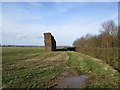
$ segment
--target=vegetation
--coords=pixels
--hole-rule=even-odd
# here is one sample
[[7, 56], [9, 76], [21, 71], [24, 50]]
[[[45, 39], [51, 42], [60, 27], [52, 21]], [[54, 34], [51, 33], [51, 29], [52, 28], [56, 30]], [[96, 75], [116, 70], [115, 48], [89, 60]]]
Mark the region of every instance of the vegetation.
[[119, 87], [118, 82], [118, 71], [115, 70], [111, 67], [105, 63], [100, 60], [93, 58], [89, 56], [87, 56], [83, 54], [75, 52], [67, 52], [70, 57], [69, 61], [68, 61], [73, 68], [89, 74], [92, 76], [88, 79], [90, 80], [87, 80], [87, 86], [86, 84], [85, 88], [117, 88]]
[[119, 49], [118, 42], [118, 36], [120, 36], [118, 33], [120, 29], [118, 29], [118, 28], [113, 21], [106, 21], [108, 22], [104, 22], [102, 25], [101, 32], [99, 35], [93, 35], [87, 34], [84, 38], [84, 36], [74, 41], [73, 45], [77, 47], [77, 51], [85, 54], [90, 55], [92, 56], [100, 59], [111, 65], [116, 69], [120, 71], [119, 67], [118, 66], [118, 53]]
[[[102, 32], [98, 35], [92, 35], [88, 34], [84, 37], [82, 37], [74, 41], [73, 45], [77, 47], [77, 51], [81, 52], [81, 53], [70, 51], [63, 51], [47, 52], [41, 47], [2, 47], [2, 71], [3, 69], [2, 76], [2, 87], [5, 88], [40, 88], [47, 84], [46, 83], [52, 80], [53, 81], [58, 76], [62, 74], [60, 74], [64, 69], [64, 67], [69, 65], [70, 66], [74, 69], [81, 72], [88, 74], [89, 74], [90, 77], [86, 80], [86, 85], [82, 87], [87, 88], [118, 88], [120, 83], [118, 80], [119, 73], [118, 71], [120, 70], [118, 67], [118, 53], [119, 49], [118, 42], [118, 32], [119, 32], [117, 27], [113, 21], [109, 21], [104, 23], [103, 23], [101, 31]], [[112, 67], [108, 65], [112, 65], [114, 67]], [[95, 59], [98, 58], [102, 60]]]
[[118, 28], [113, 21], [107, 21], [109, 22], [104, 22], [102, 26], [102, 30], [101, 28], [100, 33], [99, 35], [93, 35], [87, 34], [87, 35], [77, 39], [74, 41], [73, 45], [79, 47], [77, 46], [84, 47], [92, 47], [97, 48], [95, 47], [104, 48], [109, 48], [118, 47]]
[[1, 87], [6, 88], [39, 88], [43, 86], [44, 84], [45, 83], [53, 79], [60, 74], [63, 70], [65, 66], [70, 65], [74, 69], [90, 75], [89, 79], [87, 81], [86, 88], [117, 88], [118, 86], [118, 71], [115, 70], [110, 66], [103, 62], [99, 60], [83, 54], [77, 52], [67, 51], [63, 51], [47, 52], [43, 50], [45, 49], [38, 47], [4, 47], [2, 48], [3, 52], [2, 64], [3, 68], [3, 86]]
[[3, 69], [3, 88], [40, 88], [44, 83], [45, 82], [56, 76], [62, 69], [65, 64], [67, 57], [66, 53], [64, 52], [45, 52], [43, 48], [35, 47], [4, 47], [3, 50], [3, 59], [2, 63]]
[[118, 63], [119, 59], [118, 61], [118, 48], [85, 48], [77, 47], [77, 51], [83, 53], [87, 55], [89, 55], [102, 60], [104, 61], [115, 68], [116, 70], [120, 71], [120, 69]]

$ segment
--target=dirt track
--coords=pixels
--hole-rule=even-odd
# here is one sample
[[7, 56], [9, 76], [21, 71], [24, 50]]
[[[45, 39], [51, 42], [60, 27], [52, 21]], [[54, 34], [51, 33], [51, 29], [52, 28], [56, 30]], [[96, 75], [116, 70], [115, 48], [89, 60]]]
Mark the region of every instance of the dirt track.
[[85, 83], [85, 79], [89, 76], [86, 74], [84, 74], [79, 71], [73, 70], [71, 67], [67, 66], [66, 66], [62, 72], [58, 75], [50, 80], [50, 81], [44, 83], [43, 88], [78, 88], [82, 87]]

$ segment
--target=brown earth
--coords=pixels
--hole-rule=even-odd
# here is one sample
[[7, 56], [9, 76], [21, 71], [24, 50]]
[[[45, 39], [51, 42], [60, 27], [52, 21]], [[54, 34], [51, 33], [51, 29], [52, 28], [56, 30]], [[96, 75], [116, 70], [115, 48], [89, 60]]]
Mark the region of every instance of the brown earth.
[[[64, 81], [62, 84], [64, 84], [64, 86], [60, 87], [61, 82], [65, 79], [68, 78], [72, 79], [74, 77], [78, 77], [82, 75], [86, 75], [87, 74], [82, 74], [84, 73], [73, 69], [69, 66], [66, 66], [62, 72], [60, 74], [48, 81], [43, 84], [43, 88], [70, 88], [66, 86], [68, 85], [65, 85]], [[81, 82], [82, 83], [82, 87], [85, 83], [85, 81]], [[75, 82], [78, 84], [80, 83]], [[74, 83], [72, 84], [74, 85]], [[68, 80], [68, 82], [69, 82], [69, 81]], [[74, 87], [75, 86], [73, 86], [73, 87]], [[80, 85], [80, 87], [81, 87], [81, 86]]]

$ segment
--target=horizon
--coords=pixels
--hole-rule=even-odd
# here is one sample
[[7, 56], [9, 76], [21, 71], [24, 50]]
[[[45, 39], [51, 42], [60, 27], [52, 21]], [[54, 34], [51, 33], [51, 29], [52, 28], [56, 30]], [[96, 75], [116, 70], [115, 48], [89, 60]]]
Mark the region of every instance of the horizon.
[[[40, 47], [44, 47], [44, 44], [43, 46], [35, 45], [15, 45], [9, 44], [11, 45], [4, 45], [6, 44], [2, 45], [0, 43], [0, 46], [9, 46], [7, 47], [12, 46], [10, 47], [14, 46], [12, 47], [17, 46], [27, 46], [25, 47], [29, 46], [27, 47], [31, 46], [35, 47], [33, 46], [37, 47], [36, 46]], [[55, 46], [58, 47], [68, 47], [70, 46], [61, 45], [62, 46]], [[71, 47], [72, 47], [71, 45], [70, 48]]]
[[109, 20], [113, 20], [116, 24], [117, 26], [118, 22], [118, 2], [71, 2], [32, 2], [3, 2], [2, 5], [2, 13], [0, 13], [1, 16], [2, 14], [3, 28], [2, 35], [3, 39], [0, 43], [2, 42], [2, 45], [27, 45], [31, 45], [44, 46], [44, 40], [43, 33], [47, 32], [51, 32], [51, 33], [54, 37], [57, 43], [57, 46], [72, 46], [73, 41], [87, 34], [98, 35], [101, 27], [101, 24]]

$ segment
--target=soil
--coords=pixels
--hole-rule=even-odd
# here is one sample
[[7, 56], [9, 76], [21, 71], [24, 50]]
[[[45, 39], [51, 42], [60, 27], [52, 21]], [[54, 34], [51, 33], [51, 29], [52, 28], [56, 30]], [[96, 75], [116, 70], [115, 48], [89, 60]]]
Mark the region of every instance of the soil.
[[90, 75], [81, 72], [73, 69], [69, 66], [66, 66], [62, 72], [57, 76], [53, 78], [49, 81], [44, 83], [43, 88], [81, 88], [85, 83], [86, 78], [90, 77], [88, 76]]

